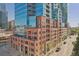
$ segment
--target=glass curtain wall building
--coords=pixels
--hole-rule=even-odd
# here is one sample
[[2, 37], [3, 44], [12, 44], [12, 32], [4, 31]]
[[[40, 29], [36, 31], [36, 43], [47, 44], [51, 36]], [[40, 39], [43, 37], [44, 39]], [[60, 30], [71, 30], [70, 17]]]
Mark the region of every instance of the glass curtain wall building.
[[8, 29], [8, 18], [6, 8], [6, 4], [2, 4], [4, 3], [0, 4], [0, 27], [3, 29]]
[[59, 3], [56, 3], [52, 4], [52, 18], [55, 20], [60, 20], [62, 25], [60, 26], [62, 27], [66, 27], [67, 23], [67, 3], [63, 3], [57, 4]]
[[15, 20], [16, 32], [17, 34], [24, 35], [25, 34], [24, 29], [26, 27], [37, 27], [37, 22], [36, 17], [39, 16], [45, 16], [50, 18], [51, 16], [51, 7], [50, 9], [51, 5], [52, 4], [46, 3], [47, 4], [39, 3], [21, 3], [23, 4], [19, 3], [17, 4], [15, 4]]
[[[27, 4], [23, 3], [21, 4], [15, 4], [15, 18], [16, 26], [21, 25], [26, 25], [28, 28], [28, 26], [32, 27], [36, 27], [36, 26], [33, 22], [33, 20], [36, 22], [34, 19], [36, 19], [36, 16], [49, 16], [51, 15], [47, 15], [46, 11], [47, 12], [49, 13], [50, 12], [49, 8], [50, 10], [51, 5], [50, 7], [49, 4], [37, 3], [25, 3]], [[30, 19], [32, 22], [30, 24]], [[47, 9], [48, 7], [49, 9]], [[19, 22], [19, 20], [20, 20], [20, 21]], [[34, 24], [31, 24], [32, 23]]]
[[61, 4], [62, 14], [62, 21], [63, 27], [67, 27], [68, 22], [67, 21], [67, 16], [68, 18], [67, 11], [68, 7], [67, 9], [67, 3], [63, 3]]
[[62, 20], [66, 20], [62, 17], [64, 16], [65, 17], [64, 13], [63, 15], [64, 12], [63, 7], [66, 8], [63, 6], [62, 5], [64, 4], [56, 3], [20, 3], [18, 4], [19, 3], [15, 4], [15, 28], [16, 26], [15, 30], [14, 34], [15, 33], [11, 38], [12, 46], [13, 47], [17, 50], [20, 51], [21, 54], [26, 55], [36, 56], [41, 55], [50, 55], [50, 54], [55, 52], [55, 50], [53, 48], [59, 47], [61, 42], [62, 42], [62, 33], [64, 33], [64, 31], [62, 31], [61, 25], [63, 25], [61, 24], [65, 22]]
[[21, 35], [24, 35], [25, 34], [24, 29], [26, 27], [37, 27], [37, 19], [36, 21], [38, 15], [39, 16], [44, 16], [48, 18], [52, 18], [53, 20], [57, 20], [61, 21], [62, 25], [60, 26], [65, 27], [65, 25], [67, 22], [67, 4], [65, 3], [66, 4], [62, 3], [61, 4], [55, 3], [18, 3], [16, 4], [15, 5], [15, 24], [17, 31], [16, 32]]

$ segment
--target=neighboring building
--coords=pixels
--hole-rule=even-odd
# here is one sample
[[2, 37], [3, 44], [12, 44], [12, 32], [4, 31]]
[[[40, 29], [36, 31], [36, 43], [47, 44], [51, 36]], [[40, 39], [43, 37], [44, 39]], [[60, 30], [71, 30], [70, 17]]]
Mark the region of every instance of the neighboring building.
[[0, 28], [4, 29], [8, 29], [8, 18], [6, 9], [6, 5], [2, 3], [0, 3]]
[[14, 30], [15, 22], [16, 21], [12, 20], [8, 22], [8, 30], [12, 30], [10, 31]]
[[61, 5], [57, 3], [27, 3], [25, 4], [21, 3], [23, 4], [18, 3], [20, 4], [15, 4], [15, 29], [14, 34], [15, 35], [11, 36], [11, 43], [12, 47], [16, 48], [16, 50], [17, 50], [23, 55], [37, 56], [42, 55], [49, 55], [53, 53], [55, 53], [55, 48], [59, 47], [61, 42], [62, 42], [62, 31], [61, 27], [63, 14], [62, 12]]
[[[11, 31], [7, 31], [4, 29], [0, 29], [0, 43], [3, 42], [7, 42], [8, 41], [11, 35], [12, 37], [13, 33]], [[10, 42], [11, 41], [9, 41], [9, 42]]]

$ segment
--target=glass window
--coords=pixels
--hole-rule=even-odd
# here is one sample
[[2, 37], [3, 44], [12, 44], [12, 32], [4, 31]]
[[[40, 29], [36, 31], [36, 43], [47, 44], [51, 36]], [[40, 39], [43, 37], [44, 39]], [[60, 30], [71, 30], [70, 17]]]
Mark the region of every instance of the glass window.
[[29, 16], [29, 26], [32, 27], [36, 27], [36, 16]]
[[15, 32], [17, 33], [14, 33], [22, 36], [25, 35], [25, 30], [23, 26], [19, 26], [17, 28], [16, 26], [16, 31]]
[[16, 26], [21, 25], [27, 25], [27, 19], [26, 15], [27, 15], [25, 11], [23, 13], [16, 15], [16, 12], [15, 15], [15, 24]]
[[42, 16], [43, 14], [43, 4], [41, 3], [37, 3], [36, 6], [36, 15], [38, 16]]
[[28, 5], [24, 3], [15, 3], [15, 9], [20, 9], [18, 8], [25, 6], [23, 5]]
[[14, 15], [18, 15], [22, 13], [26, 13], [27, 11], [28, 10], [24, 9], [23, 10], [15, 12], [16, 14]]

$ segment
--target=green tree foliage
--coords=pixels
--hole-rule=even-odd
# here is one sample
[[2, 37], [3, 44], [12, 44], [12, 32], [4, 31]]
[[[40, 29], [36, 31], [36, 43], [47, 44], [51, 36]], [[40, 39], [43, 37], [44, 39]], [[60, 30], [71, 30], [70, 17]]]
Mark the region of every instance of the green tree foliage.
[[71, 35], [78, 34], [79, 32], [79, 28], [72, 28], [71, 31]]
[[75, 56], [79, 56], [79, 33], [78, 36], [76, 39], [76, 43], [74, 44], [73, 55]]
[[79, 38], [79, 34], [78, 32], [78, 36]]

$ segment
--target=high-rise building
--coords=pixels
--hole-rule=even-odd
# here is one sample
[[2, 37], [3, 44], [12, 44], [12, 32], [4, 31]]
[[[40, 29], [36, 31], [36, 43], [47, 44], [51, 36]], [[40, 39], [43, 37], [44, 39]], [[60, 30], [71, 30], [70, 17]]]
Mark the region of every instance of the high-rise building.
[[6, 5], [2, 3], [1, 5], [0, 3], [0, 28], [4, 29], [8, 29], [8, 18], [6, 9]]
[[62, 19], [62, 9], [60, 7], [61, 5], [57, 3], [25, 3], [27, 4], [23, 3], [21, 4], [20, 2], [19, 4], [15, 4], [15, 29], [14, 34], [11, 38], [11, 43], [12, 47], [16, 48], [16, 50], [17, 50], [23, 55], [32, 55], [30, 56], [37, 55], [35, 56], [42, 55], [49, 55], [55, 52], [55, 48], [59, 47], [61, 45], [59, 45], [62, 41], [61, 27], [62, 21], [61, 23]]
[[[21, 27], [23, 29], [23, 26], [26, 26], [26, 27], [36, 27], [39, 26], [37, 25], [37, 21], [36, 18], [37, 18], [37, 16], [45, 16], [50, 18], [51, 17], [51, 8], [50, 7], [51, 4], [48, 3], [48, 4], [42, 4], [42, 3], [39, 3], [39, 4], [37, 3], [35, 4], [36, 3], [28, 4], [28, 3], [27, 4], [15, 4], [15, 25], [18, 26], [20, 28]], [[20, 20], [20, 21], [19, 21]], [[22, 26], [22, 27], [21, 26]], [[21, 31], [22, 32], [22, 31]], [[21, 35], [21, 34], [20, 34]]]
[[67, 3], [63, 3], [61, 4], [62, 16], [62, 27], [67, 27], [68, 26], [67, 23], [68, 25], [67, 18], [68, 20], [68, 16], [67, 12], [68, 14], [67, 9], [68, 11]]
[[57, 4], [59, 3], [56, 3], [52, 4], [52, 18], [55, 20], [60, 20], [62, 24], [61, 27], [67, 27], [67, 3], [63, 3]]

